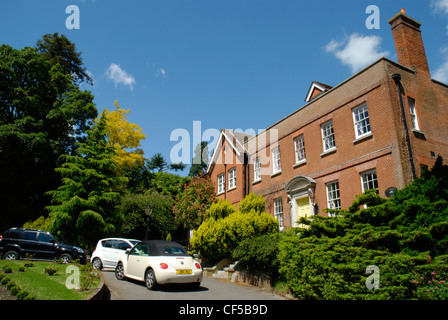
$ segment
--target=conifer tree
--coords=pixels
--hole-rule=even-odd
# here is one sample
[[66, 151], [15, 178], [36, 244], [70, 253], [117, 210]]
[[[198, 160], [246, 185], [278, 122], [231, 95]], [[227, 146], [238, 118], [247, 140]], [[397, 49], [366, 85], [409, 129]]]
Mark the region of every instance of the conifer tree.
[[114, 147], [107, 143], [107, 133], [105, 112], [103, 112], [99, 120], [89, 132], [85, 143], [80, 143], [75, 155], [65, 155], [61, 156], [62, 165], [55, 170], [62, 176], [62, 185], [56, 190], [48, 192], [55, 205], [48, 207], [52, 221], [50, 231], [74, 243], [91, 248], [99, 238], [119, 232], [123, 219], [116, 207], [122, 196], [122, 187], [126, 182], [126, 178], [118, 176], [114, 159], [116, 155]]

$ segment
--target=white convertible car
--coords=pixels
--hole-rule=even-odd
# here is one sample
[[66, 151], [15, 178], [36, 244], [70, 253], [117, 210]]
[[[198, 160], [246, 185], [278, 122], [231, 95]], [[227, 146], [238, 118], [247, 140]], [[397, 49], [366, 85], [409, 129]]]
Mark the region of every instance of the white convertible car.
[[202, 269], [200, 264], [191, 257], [179, 243], [170, 241], [156, 240], [147, 240], [137, 244], [131, 249], [127, 249], [125, 254], [119, 258], [115, 271], [116, 278], [121, 280], [129, 278], [145, 282], [146, 286], [149, 290], [154, 289], [158, 284], [177, 283], [190, 283], [195, 286], [199, 287], [202, 280]]

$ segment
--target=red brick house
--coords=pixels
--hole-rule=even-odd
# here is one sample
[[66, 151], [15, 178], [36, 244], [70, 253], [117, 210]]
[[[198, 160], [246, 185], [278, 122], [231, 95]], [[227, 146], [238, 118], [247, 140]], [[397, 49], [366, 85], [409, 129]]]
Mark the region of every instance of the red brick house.
[[307, 93], [304, 106], [276, 122], [264, 131], [255, 135], [245, 134], [223, 129], [213, 153], [207, 172], [216, 186], [218, 198], [226, 199], [236, 205], [250, 192], [264, 196], [266, 201], [266, 211], [277, 217], [281, 228], [296, 226], [298, 218], [319, 214], [326, 215], [325, 208], [348, 208], [357, 195], [368, 189], [377, 188], [381, 196], [387, 196], [391, 190], [403, 188], [426, 169], [432, 167], [438, 155], [448, 160], [448, 86], [431, 78], [420, 29], [420, 23], [409, 17], [403, 10], [390, 20], [398, 58], [398, 63], [385, 58], [381, 58], [353, 76], [333, 87], [313, 81]]

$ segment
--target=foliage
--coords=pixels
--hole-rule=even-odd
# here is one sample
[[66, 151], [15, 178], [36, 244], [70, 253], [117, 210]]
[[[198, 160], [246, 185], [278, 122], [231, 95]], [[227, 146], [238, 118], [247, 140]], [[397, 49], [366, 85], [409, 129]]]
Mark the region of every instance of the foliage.
[[192, 159], [192, 163], [188, 175], [191, 177], [198, 176], [202, 176], [207, 168], [209, 159], [208, 160], [209, 156], [208, 143], [204, 141], [203, 141], [197, 145], [194, 150], [194, 155]]
[[260, 213], [265, 211], [265, 201], [262, 195], [257, 196], [253, 193], [251, 191], [239, 204], [239, 211], [242, 213], [248, 213], [252, 211], [253, 210]]
[[[217, 260], [232, 256], [233, 251], [241, 241], [259, 236], [265, 234], [274, 233], [278, 231], [278, 223], [272, 216], [263, 211], [259, 212], [253, 209], [248, 212], [240, 211], [234, 212], [222, 218], [215, 219], [215, 217], [211, 217], [204, 221], [194, 233], [194, 235], [190, 242], [194, 249], [202, 254], [201, 255], [211, 260]], [[221, 207], [226, 206], [225, 202], [221, 202]], [[254, 203], [258, 203], [258, 199]], [[252, 207], [250, 204], [248, 207]]]
[[42, 37], [42, 39], [37, 42], [36, 46], [39, 52], [53, 65], [59, 64], [63, 68], [64, 72], [72, 77], [74, 83], [78, 83], [85, 81], [93, 85], [93, 81], [87, 72], [82, 62], [81, 53], [76, 51], [75, 44], [69, 41], [66, 36], [58, 33], [47, 34]]
[[279, 260], [277, 260], [278, 248], [278, 244], [280, 240], [280, 234], [265, 234], [258, 237], [246, 239], [239, 243], [233, 252], [233, 258], [239, 261], [242, 268], [254, 274], [264, 274], [269, 276], [273, 279], [278, 277]]
[[146, 222], [145, 208], [149, 205], [153, 208], [153, 212], [150, 218], [150, 231], [156, 231], [161, 235], [157, 238], [165, 238], [177, 229], [178, 225], [174, 218], [174, 215], [172, 211], [174, 204], [174, 200], [172, 196], [162, 194], [149, 190], [144, 194], [131, 194], [125, 195], [119, 207], [120, 212], [122, 212], [124, 216], [123, 235], [135, 238], [142, 238], [145, 230]]
[[142, 166], [144, 161], [143, 150], [139, 148], [141, 140], [145, 139], [146, 135], [143, 132], [142, 128], [137, 125], [128, 121], [127, 116], [130, 113], [131, 109], [125, 110], [120, 108], [117, 101], [114, 102], [116, 110], [112, 111], [104, 110], [107, 127], [107, 140], [109, 144], [115, 148], [116, 155], [115, 160], [117, 163], [117, 167], [121, 172], [126, 169], [130, 169], [135, 164]]
[[176, 171], [181, 170], [181, 171], [185, 169], [185, 165], [181, 162], [182, 163], [176, 163], [168, 164], [166, 160], [161, 153], [156, 153], [148, 160], [147, 165], [148, 169], [159, 173], [163, 172], [167, 170], [172, 170]]
[[49, 217], [40, 216], [39, 218], [34, 221], [28, 222], [27, 222], [22, 226], [25, 228], [42, 230], [43, 231], [48, 231], [50, 227], [51, 223], [51, 218]]
[[176, 196], [176, 204], [173, 209], [174, 214], [177, 222], [186, 228], [195, 229], [204, 221], [206, 212], [212, 203], [216, 202], [215, 188], [210, 178], [205, 178], [197, 176], [192, 178], [191, 181], [185, 185], [184, 191]]
[[[429, 268], [440, 276], [439, 280], [448, 276], [447, 252], [448, 237], [447, 228], [448, 212], [447, 208], [448, 200], [447, 186], [448, 176], [448, 167], [439, 159], [434, 168], [405, 188], [399, 191], [390, 199], [382, 199], [373, 191], [357, 197], [349, 210], [341, 210], [338, 217], [329, 217], [315, 216], [312, 221], [303, 221], [309, 226], [298, 230], [299, 236], [283, 235], [279, 245], [278, 261], [280, 262], [279, 272], [285, 279], [293, 293], [300, 299], [401, 299], [424, 298], [422, 289], [417, 290], [414, 281], [418, 275], [424, 273], [423, 277], [427, 277]], [[368, 275], [366, 268], [370, 265], [378, 266], [380, 271], [380, 290], [368, 290], [365, 285]], [[424, 288], [431, 291], [431, 298], [445, 297], [444, 289], [435, 294], [434, 288]]]
[[[92, 121], [98, 114], [93, 102], [93, 95], [88, 91], [81, 91], [74, 81], [73, 75], [76, 69], [80, 72], [78, 77], [82, 78], [82, 61], [73, 44], [64, 37], [56, 35], [46, 35], [37, 48], [26, 47], [18, 50], [6, 45], [0, 46], [0, 179], [0, 211], [2, 215], [0, 222], [0, 229], [16, 225], [22, 225], [24, 221], [32, 220], [44, 214], [44, 208], [51, 200], [44, 195], [46, 191], [56, 188], [60, 185], [60, 179], [54, 171], [62, 154], [72, 153], [76, 146], [76, 142], [82, 140], [85, 132], [90, 126]], [[66, 68], [69, 64], [72, 68]]]
[[104, 112], [93, 128], [88, 132], [88, 136], [85, 142], [80, 144], [75, 155], [62, 155], [62, 165], [55, 170], [62, 175], [62, 186], [55, 190], [47, 193], [53, 197], [54, 205], [48, 207], [52, 221], [50, 231], [54, 234], [73, 242], [89, 248], [94, 246], [98, 238], [118, 233], [124, 219], [116, 209], [121, 199], [122, 193], [121, 188], [127, 180], [116, 175], [115, 150], [106, 142], [106, 122]]
[[215, 220], [224, 218], [237, 211], [235, 207], [227, 200], [220, 199], [216, 202], [212, 204], [208, 210], [206, 215], [207, 217]]

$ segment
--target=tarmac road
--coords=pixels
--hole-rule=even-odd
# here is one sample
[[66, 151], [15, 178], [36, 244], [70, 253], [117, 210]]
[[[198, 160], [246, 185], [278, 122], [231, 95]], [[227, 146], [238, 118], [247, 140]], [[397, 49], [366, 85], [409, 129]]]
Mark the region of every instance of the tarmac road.
[[175, 284], [160, 286], [156, 291], [147, 290], [143, 282], [133, 281], [135, 280], [127, 279], [121, 281], [116, 279], [114, 272], [111, 268], [110, 270], [102, 270], [106, 285], [110, 292], [110, 299], [113, 300], [208, 300], [285, 300], [284, 297], [269, 292], [256, 287], [236, 284], [226, 281], [213, 278], [204, 277], [200, 287], [194, 289], [185, 285], [175, 285]]

